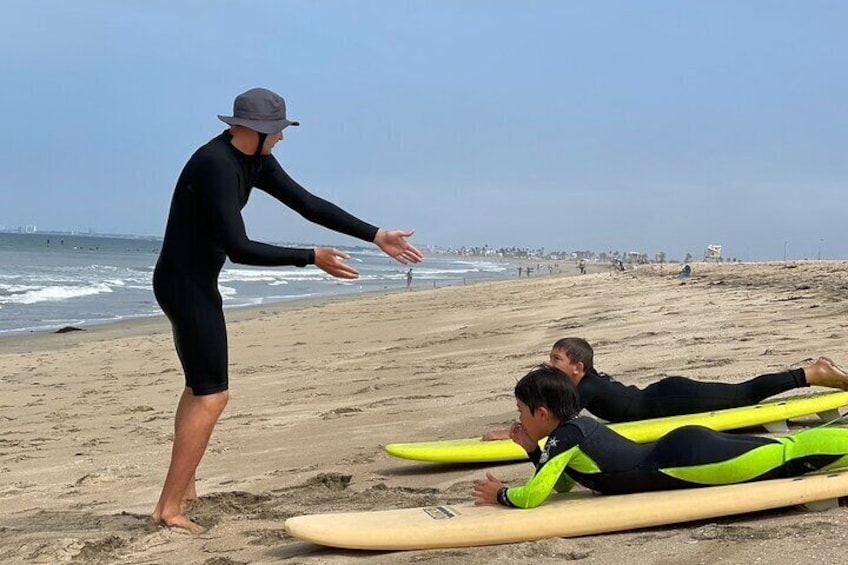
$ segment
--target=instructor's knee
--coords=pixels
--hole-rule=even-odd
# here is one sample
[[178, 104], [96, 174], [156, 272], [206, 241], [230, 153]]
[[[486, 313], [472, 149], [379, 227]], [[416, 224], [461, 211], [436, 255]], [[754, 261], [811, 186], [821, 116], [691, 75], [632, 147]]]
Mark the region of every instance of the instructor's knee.
[[218, 394], [219, 398], [220, 397], [218, 400], [220, 407], [221, 411], [226, 407], [228, 403], [230, 398], [230, 394], [229, 391], [224, 391]]
[[201, 397], [208, 408], [215, 410], [222, 413], [229, 401], [229, 392], [225, 390], [225, 391], [207, 395]]

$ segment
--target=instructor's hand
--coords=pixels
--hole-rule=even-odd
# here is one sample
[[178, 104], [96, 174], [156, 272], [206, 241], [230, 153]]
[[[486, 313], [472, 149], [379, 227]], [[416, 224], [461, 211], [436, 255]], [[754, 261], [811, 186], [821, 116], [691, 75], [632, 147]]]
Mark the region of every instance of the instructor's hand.
[[380, 228], [375, 236], [374, 243], [386, 254], [403, 264], [416, 263], [423, 261], [423, 254], [415, 247], [406, 240], [414, 234], [414, 230], [408, 231], [397, 230], [387, 231]]
[[333, 248], [315, 248], [315, 265], [320, 269], [334, 277], [345, 279], [356, 279], [360, 276], [357, 270], [342, 261], [347, 260], [351, 257], [340, 250]]

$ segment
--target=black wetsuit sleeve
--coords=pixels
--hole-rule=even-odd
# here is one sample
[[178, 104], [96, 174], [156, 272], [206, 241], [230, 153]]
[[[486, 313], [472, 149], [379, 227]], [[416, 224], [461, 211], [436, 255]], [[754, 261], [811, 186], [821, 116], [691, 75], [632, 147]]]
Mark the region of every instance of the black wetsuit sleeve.
[[373, 242], [379, 228], [357, 218], [334, 204], [310, 193], [286, 173], [274, 156], [270, 155], [262, 158], [262, 171], [256, 185], [260, 189], [267, 193], [298, 213], [307, 220], [332, 230], [369, 242]]
[[201, 163], [199, 169], [203, 171], [203, 178], [198, 180], [197, 185], [202, 192], [200, 197], [207, 212], [220, 237], [225, 252], [231, 261], [241, 264], [261, 266], [282, 266], [287, 265], [304, 266], [315, 262], [314, 249], [284, 248], [250, 240], [247, 235], [243, 219], [241, 215], [238, 193], [232, 188], [239, 185], [233, 169], [220, 159], [208, 159], [206, 163]]

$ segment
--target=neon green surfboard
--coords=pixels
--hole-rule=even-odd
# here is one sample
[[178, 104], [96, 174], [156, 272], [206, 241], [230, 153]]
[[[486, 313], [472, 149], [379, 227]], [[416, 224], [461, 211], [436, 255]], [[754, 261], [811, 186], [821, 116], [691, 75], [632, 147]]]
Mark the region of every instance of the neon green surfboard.
[[[717, 411], [615, 424], [610, 424], [611, 429], [640, 444], [654, 441], [672, 430], [688, 425], [701, 425], [720, 432], [757, 426], [764, 426], [771, 432], [787, 431], [786, 421], [793, 418], [816, 415], [825, 421], [832, 421], [840, 416], [838, 409], [848, 405], [848, 391], [803, 397]], [[391, 456], [412, 460], [437, 463], [476, 463], [526, 460], [527, 455], [522, 448], [510, 440], [484, 441], [478, 438], [429, 442], [395, 443], [386, 445], [385, 449]]]

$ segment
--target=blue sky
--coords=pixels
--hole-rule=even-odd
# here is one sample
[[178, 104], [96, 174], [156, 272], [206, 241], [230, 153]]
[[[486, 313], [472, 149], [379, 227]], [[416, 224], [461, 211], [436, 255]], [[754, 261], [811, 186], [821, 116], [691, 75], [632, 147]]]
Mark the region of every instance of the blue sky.
[[[507, 1], [90, 1], [74, 2], [13, 0], [5, 3], [0, 41], [0, 107], [5, 108], [5, 134], [0, 153], [0, 225], [38, 224], [40, 228], [162, 235], [175, 179], [192, 151], [225, 128], [215, 115], [231, 113], [233, 96], [256, 85], [273, 89], [286, 97], [290, 116], [302, 122], [274, 152], [285, 168], [308, 189], [383, 227], [415, 228], [417, 244], [545, 247], [551, 249], [631, 250], [701, 255], [709, 242], [723, 244], [726, 255], [752, 260], [792, 258], [848, 258], [845, 229], [848, 129], [848, 34], [848, 3], [836, 1]], [[257, 190], [244, 213], [251, 237], [263, 240], [342, 244], [354, 241], [311, 225]]]

